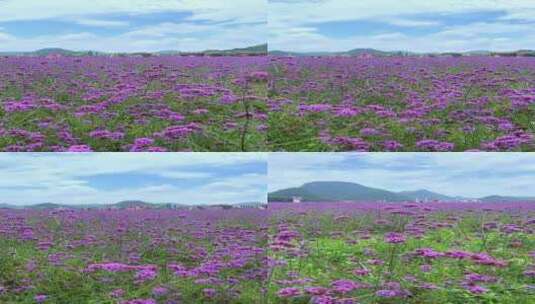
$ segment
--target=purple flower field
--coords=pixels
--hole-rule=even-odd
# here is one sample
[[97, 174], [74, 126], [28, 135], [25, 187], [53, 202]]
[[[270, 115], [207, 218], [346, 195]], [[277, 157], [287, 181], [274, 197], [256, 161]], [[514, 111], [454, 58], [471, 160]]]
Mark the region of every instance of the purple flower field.
[[268, 141], [272, 151], [509, 151], [535, 151], [535, 58], [454, 57], [426, 58], [410, 57], [368, 58], [346, 57], [271, 57], [269, 70], [271, 76], [268, 87], [269, 127]]
[[0, 209], [0, 303], [122, 303], [126, 304], [173, 303], [262, 303], [264, 282], [268, 273], [266, 263], [267, 226], [263, 212], [259, 209], [201, 210], [16, 210]]
[[193, 57], [168, 56], [143, 58], [133, 57], [0, 57], [0, 151], [75, 151], [156, 151], [266, 151], [267, 113], [265, 103], [267, 74], [266, 69], [267, 61], [265, 57]]
[[269, 260], [270, 270], [267, 283], [269, 303], [495, 303], [531, 303], [535, 293], [535, 206], [531, 203], [407, 203], [403, 204], [385, 203], [274, 203], [270, 204], [271, 219], [269, 249]]
[[59, 209], [37, 210], [0, 210], [0, 303], [6, 303], [167, 303], [441, 303], [528, 303], [535, 287], [535, 205], [528, 203], [349, 203], [316, 203], [271, 203], [268, 210], [254, 209], [150, 210], [75, 210]]

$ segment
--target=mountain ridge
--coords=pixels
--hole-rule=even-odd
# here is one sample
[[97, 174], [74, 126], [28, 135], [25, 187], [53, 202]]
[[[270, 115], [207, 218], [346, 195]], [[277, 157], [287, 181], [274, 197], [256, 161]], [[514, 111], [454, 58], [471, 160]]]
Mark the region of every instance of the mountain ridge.
[[137, 200], [125, 200], [111, 204], [82, 204], [78, 205], [60, 204], [48, 202], [28, 205], [19, 205], [4, 203], [0, 203], [0, 209], [32, 209], [36, 210], [55, 209], [107, 209], [111, 208], [116, 209], [134, 209], [138, 208], [143, 209], [177, 209], [203, 207], [218, 207], [227, 206], [232, 207], [249, 206], [253, 206], [257, 205], [259, 207], [266, 204], [261, 202], [241, 202], [230, 204], [224, 204], [218, 203], [202, 205], [203, 204], [191, 205], [176, 203], [154, 203]]
[[468, 198], [460, 196], [450, 196], [423, 189], [412, 191], [402, 191], [398, 192], [377, 188], [368, 187], [357, 183], [332, 181], [320, 181], [314, 182], [306, 183], [299, 187], [287, 188], [268, 193], [268, 202], [288, 202], [292, 201], [294, 197], [299, 197], [303, 201], [389, 201], [394, 202], [423, 200], [432, 201], [476, 200], [483, 202], [529, 201], [535, 201], [535, 197], [525, 197], [503, 196], [496, 195], [479, 198]]
[[78, 56], [99, 56], [122, 55], [201, 55], [211, 55], [215, 56], [220, 55], [256, 55], [267, 54], [267, 44], [261, 44], [240, 48], [218, 50], [206, 50], [195, 52], [187, 52], [176, 50], [165, 50], [150, 52], [103, 52], [91, 50], [77, 51], [60, 48], [45, 48], [32, 51], [22, 52], [13, 51], [11, 52], [0, 52], [0, 56], [42, 56], [57, 55], [77, 57]]
[[370, 55], [378, 57], [410, 56], [451, 56], [455, 57], [466, 56], [495, 56], [493, 55], [502, 56], [524, 56], [535, 57], [535, 50], [519, 50], [508, 52], [498, 52], [486, 50], [473, 50], [461, 52], [417, 52], [397, 50], [395, 51], [385, 51], [372, 48], [357, 48], [351, 50], [335, 52], [320, 51], [312, 52], [300, 52], [277, 50], [268, 51], [268, 55], [283, 56], [308, 57], [311, 56], [351, 56]]

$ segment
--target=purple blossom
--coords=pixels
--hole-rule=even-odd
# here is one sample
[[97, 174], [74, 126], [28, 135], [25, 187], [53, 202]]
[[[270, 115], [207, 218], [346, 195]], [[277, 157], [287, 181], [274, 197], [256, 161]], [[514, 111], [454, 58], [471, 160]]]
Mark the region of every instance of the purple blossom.
[[152, 290], [152, 294], [156, 297], [161, 297], [166, 295], [169, 291], [167, 288], [163, 287], [154, 287]]
[[390, 233], [385, 234], [385, 242], [393, 244], [397, 244], [404, 243], [406, 240], [404, 235], [400, 233], [392, 232], [388, 232]]
[[375, 293], [376, 295], [377, 296], [383, 298], [389, 298], [396, 297], [398, 296], [398, 292], [394, 290], [390, 290], [384, 289], [383, 290], [379, 290]]
[[39, 294], [34, 297], [34, 299], [36, 302], [37, 303], [43, 303], [47, 300], [48, 296], [47, 295]]
[[286, 287], [288, 288], [283, 288], [278, 291], [277, 294], [279, 297], [284, 298], [288, 298], [300, 296], [302, 293], [302, 292], [299, 288], [291, 287]]
[[363, 288], [367, 287], [366, 286], [360, 283], [350, 280], [340, 279], [342, 280], [336, 280], [331, 283], [331, 286], [332, 290], [343, 294], [348, 293], [356, 289]]
[[469, 293], [470, 291], [473, 294], [482, 294], [487, 292], [489, 290], [486, 288], [478, 285], [468, 286]]

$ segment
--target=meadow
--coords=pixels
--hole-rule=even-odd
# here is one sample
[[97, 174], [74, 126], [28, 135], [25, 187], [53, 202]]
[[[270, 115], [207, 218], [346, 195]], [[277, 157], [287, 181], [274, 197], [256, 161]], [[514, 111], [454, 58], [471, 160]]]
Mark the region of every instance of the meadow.
[[124, 209], [86, 210], [52, 209], [38, 210], [0, 209], [0, 303], [97, 303], [102, 304], [245, 303], [319, 304], [382, 303], [502, 303], [529, 304], [535, 296], [535, 205], [528, 203], [384, 203], [270, 203], [269, 210], [253, 209], [135, 210]]
[[374, 203], [326, 203], [318, 202], [297, 204], [281, 203], [270, 204], [269, 273], [267, 283], [269, 303], [299, 304], [378, 303], [451, 303], [507, 303], [524, 304], [533, 303], [535, 296], [535, 205], [528, 203], [408, 203], [404, 204]]
[[376, 58], [338, 57], [287, 57], [271, 56], [269, 67], [268, 101], [269, 121], [268, 143], [271, 151], [535, 151], [535, 58], [483, 57], [398, 57]]
[[31, 303], [69, 304], [76, 303], [120, 304], [193, 303], [263, 303], [264, 296], [263, 288], [267, 272], [267, 230], [262, 210], [256, 209], [202, 210], [17, 210], [0, 209], [0, 303], [12, 304]]
[[265, 104], [267, 71], [267, 59], [263, 57], [212, 57], [162, 56], [145, 58], [132, 56], [122, 57], [0, 57], [0, 151], [72, 152], [105, 151], [157, 152], [166, 151], [266, 151], [267, 110]]

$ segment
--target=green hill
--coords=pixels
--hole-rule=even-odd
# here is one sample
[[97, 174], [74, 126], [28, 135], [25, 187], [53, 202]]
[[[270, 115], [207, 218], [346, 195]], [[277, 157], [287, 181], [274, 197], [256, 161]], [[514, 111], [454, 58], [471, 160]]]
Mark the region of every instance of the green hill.
[[241, 55], [260, 55], [267, 54], [267, 43], [243, 48], [238, 48], [226, 50], [208, 50], [196, 52], [182, 52], [178, 50], [167, 50], [156, 52], [144, 52], [126, 53], [100, 52], [88, 50], [89, 51], [75, 51], [59, 48], [46, 48], [29, 52], [0, 52], [0, 55], [5, 56], [41, 56], [58, 55], [75, 57], [73, 56], [98, 56], [121, 55], [125, 56], [132, 55], [146, 56], [159, 55], [205, 55], [214, 56], [218, 55], [222, 56]]
[[300, 197], [305, 201], [377, 201], [384, 200], [393, 202], [409, 200], [409, 198], [401, 194], [384, 190], [364, 186], [356, 183], [342, 182], [336, 182], [326, 181], [324, 182], [314, 182], [305, 184], [300, 187], [285, 189], [269, 193], [268, 198], [269, 201], [291, 201], [293, 197]]
[[411, 199], [412, 200], [440, 200], [444, 201], [458, 199], [458, 198], [451, 197], [437, 193], [422, 189], [423, 190], [411, 191], [406, 191], [398, 192], [398, 193], [407, 197]]

